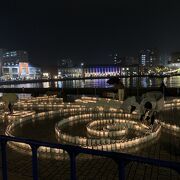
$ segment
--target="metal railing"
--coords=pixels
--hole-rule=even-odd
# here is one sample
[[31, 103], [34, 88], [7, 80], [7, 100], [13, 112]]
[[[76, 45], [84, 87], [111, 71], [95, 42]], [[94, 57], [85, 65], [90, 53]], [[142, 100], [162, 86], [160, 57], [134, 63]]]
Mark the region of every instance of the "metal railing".
[[38, 180], [38, 159], [37, 152], [39, 147], [42, 146], [59, 149], [61, 149], [65, 150], [69, 154], [70, 160], [70, 172], [71, 180], [76, 180], [76, 158], [78, 154], [87, 154], [94, 155], [111, 158], [112, 159], [117, 163], [119, 172], [119, 178], [120, 180], [124, 180], [125, 178], [125, 167], [128, 162], [137, 162], [139, 163], [153, 165], [172, 169], [176, 171], [180, 174], [180, 163], [176, 162], [155, 159], [127, 154], [123, 153], [113, 152], [103, 151], [90, 149], [82, 148], [78, 146], [67, 145], [63, 144], [59, 144], [44, 142], [33, 140], [22, 138], [13, 137], [1, 135], [0, 138], [1, 153], [2, 163], [2, 174], [3, 180], [7, 180], [8, 178], [7, 165], [7, 157], [6, 150], [7, 142], [11, 142], [9, 141], [16, 142], [25, 143], [30, 145], [32, 152], [32, 172], [33, 180]]

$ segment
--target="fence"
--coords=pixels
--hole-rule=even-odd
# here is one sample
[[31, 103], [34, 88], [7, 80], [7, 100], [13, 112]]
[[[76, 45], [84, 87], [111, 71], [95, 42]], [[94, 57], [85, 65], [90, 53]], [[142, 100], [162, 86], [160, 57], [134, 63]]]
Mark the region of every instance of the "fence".
[[53, 148], [62, 149], [68, 152], [70, 159], [70, 172], [71, 180], [76, 180], [76, 158], [78, 154], [87, 154], [94, 155], [111, 158], [112, 159], [118, 164], [119, 176], [119, 180], [124, 180], [125, 178], [125, 167], [128, 162], [135, 162], [152, 165], [168, 168], [172, 169], [176, 171], [180, 174], [180, 163], [176, 162], [161, 160], [143, 157], [128, 154], [122, 153], [112, 152], [102, 151], [90, 149], [82, 148], [78, 146], [76, 146], [61, 144], [50, 143], [32, 140], [23, 138], [19, 138], [1, 135], [0, 138], [1, 153], [2, 163], [2, 172], [3, 180], [7, 180], [8, 178], [7, 166], [6, 151], [7, 142], [11, 141], [16, 142], [25, 143], [30, 145], [32, 152], [32, 170], [33, 180], [38, 180], [38, 162], [37, 151], [40, 146], [50, 147]]

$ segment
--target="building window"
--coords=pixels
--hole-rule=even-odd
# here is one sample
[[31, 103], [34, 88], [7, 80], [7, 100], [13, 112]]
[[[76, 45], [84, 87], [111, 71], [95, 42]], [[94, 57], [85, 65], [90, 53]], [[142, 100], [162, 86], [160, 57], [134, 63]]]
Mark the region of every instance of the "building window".
[[13, 74], [17, 74], [18, 72], [18, 68], [12, 68], [12, 72]]
[[9, 68], [3, 68], [4, 75], [5, 74], [9, 74]]

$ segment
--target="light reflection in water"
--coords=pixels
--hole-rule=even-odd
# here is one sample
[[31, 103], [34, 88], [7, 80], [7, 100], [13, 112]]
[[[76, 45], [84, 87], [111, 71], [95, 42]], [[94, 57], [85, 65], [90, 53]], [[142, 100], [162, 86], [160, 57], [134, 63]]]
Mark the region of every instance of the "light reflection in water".
[[50, 87], [50, 83], [48, 82], [43, 82], [43, 87], [45, 88], [49, 88]]
[[[105, 88], [112, 87], [112, 85], [109, 85], [107, 82], [108, 78], [106, 79], [96, 79], [76, 80], [63, 81], [53, 82], [49, 82], [35, 83], [19, 84], [5, 85], [1, 85], [0, 87], [3, 88], [45, 88], [54, 87], [63, 88], [61, 87], [70, 88], [90, 88], [88, 87], [97, 88]], [[142, 77], [140, 78], [135, 77], [131, 78], [121, 78], [121, 80], [125, 86], [126, 87], [137, 87], [139, 83], [140, 88], [141, 87], [160, 87], [160, 85], [163, 79], [161, 78], [156, 78]], [[180, 76], [175, 76], [173, 77], [169, 77], [164, 79], [164, 81], [167, 87], [180, 87]]]

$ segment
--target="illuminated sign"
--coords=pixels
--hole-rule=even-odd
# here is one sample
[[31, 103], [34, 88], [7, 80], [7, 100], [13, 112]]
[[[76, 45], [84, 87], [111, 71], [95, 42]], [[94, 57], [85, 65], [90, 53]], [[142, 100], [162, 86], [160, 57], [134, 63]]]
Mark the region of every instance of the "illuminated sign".
[[25, 75], [29, 74], [28, 65], [28, 63], [20, 62], [19, 65], [19, 75]]

